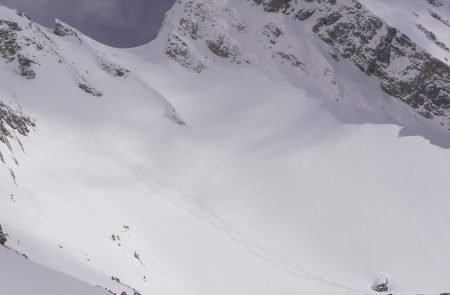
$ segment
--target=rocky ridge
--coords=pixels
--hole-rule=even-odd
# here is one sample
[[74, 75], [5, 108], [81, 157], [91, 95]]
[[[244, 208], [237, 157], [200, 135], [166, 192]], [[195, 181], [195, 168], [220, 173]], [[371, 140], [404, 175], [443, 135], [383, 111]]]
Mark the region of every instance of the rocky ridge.
[[[325, 43], [332, 57], [339, 61], [348, 60], [363, 73], [377, 78], [382, 89], [388, 94], [406, 103], [424, 117], [435, 120], [445, 127], [450, 129], [450, 68], [447, 64], [431, 55], [400, 31], [372, 13], [356, 0], [311, 0], [305, 1], [283, 0], [247, 0], [252, 5], [253, 13], [260, 13], [261, 9], [266, 13], [266, 23], [252, 23], [240, 14], [239, 1], [191, 1], [176, 4], [180, 15], [168, 15], [165, 24], [167, 37], [166, 50], [167, 55], [187, 68], [200, 73], [211, 63], [229, 62], [233, 64], [262, 63], [268, 57], [279, 63], [286, 63], [308, 74], [317, 78], [321, 74], [311, 75], [315, 69], [320, 68], [319, 72], [331, 75], [328, 84], [334, 93], [333, 97], [338, 96], [339, 88], [333, 86], [333, 67], [326, 63], [322, 66], [316, 62], [321, 57], [314, 56], [314, 63], [308, 64], [309, 60], [302, 51], [302, 36], [286, 28], [288, 20], [294, 20], [299, 28], [306, 29]], [[446, 50], [446, 46], [425, 29], [420, 28], [437, 45]], [[443, 5], [440, 1], [427, 1], [435, 8]], [[256, 50], [265, 56], [251, 56]]]
[[[105, 56], [93, 49], [85, 39], [84, 35], [68, 25], [56, 19], [53, 30], [50, 32], [43, 29], [23, 13], [14, 13], [2, 7], [5, 12], [4, 17], [0, 18], [0, 54], [5, 64], [16, 64], [16, 73], [28, 80], [36, 79], [37, 73], [37, 68], [47, 56], [51, 56], [69, 71], [74, 78], [77, 87], [88, 94], [99, 97], [103, 95], [102, 91], [96, 88], [86, 72], [79, 69], [63, 51], [61, 51], [58, 45], [58, 38], [62, 38], [69, 42], [74, 42], [83, 48], [91, 51], [96, 57], [98, 61], [98, 67], [113, 77], [120, 77], [125, 78], [129, 72], [126, 68], [108, 60]], [[8, 18], [5, 14], [9, 14]]]

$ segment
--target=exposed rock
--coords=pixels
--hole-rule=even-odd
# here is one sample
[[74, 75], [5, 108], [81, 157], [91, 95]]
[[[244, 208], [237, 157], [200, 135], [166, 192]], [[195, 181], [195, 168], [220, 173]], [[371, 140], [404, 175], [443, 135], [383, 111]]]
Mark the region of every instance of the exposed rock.
[[[27, 136], [35, 126], [34, 121], [29, 117], [25, 115], [18, 110], [12, 108], [8, 105], [0, 100], [0, 144], [4, 144], [10, 152], [12, 160], [18, 166], [18, 162], [14, 154], [12, 142], [16, 142], [19, 146], [23, 152], [24, 149], [18, 135]], [[8, 170], [15, 184], [16, 182], [16, 176], [14, 171], [10, 167]], [[3, 154], [0, 151], [0, 161], [6, 165], [6, 160]]]
[[271, 22], [264, 26], [263, 33], [267, 38], [269, 38], [271, 43], [274, 44], [276, 43], [276, 39], [283, 35], [284, 33], [282, 29], [280, 28], [275, 24]]
[[18, 55], [19, 70], [19, 74], [27, 79], [34, 79], [36, 75], [35, 71], [33, 70], [32, 65], [36, 63], [31, 59], [21, 54]]
[[8, 62], [12, 62], [16, 57], [16, 56], [21, 49], [21, 47], [18, 42], [18, 38], [17, 31], [21, 30], [18, 24], [14, 22], [4, 20], [0, 20], [0, 53], [3, 58]]
[[427, 38], [432, 41], [439, 47], [444, 50], [448, 52], [450, 52], [450, 50], [444, 43], [437, 39], [437, 37], [434, 33], [430, 31], [422, 25], [420, 24], [416, 24], [416, 26], [420, 31], [424, 33]]
[[387, 278], [379, 278], [371, 287], [372, 290], [376, 292], [389, 292], [390, 289], [389, 284], [389, 279]]
[[170, 35], [167, 41], [166, 50], [166, 54], [173, 59], [178, 62], [183, 66], [187, 68], [195, 71], [199, 73], [206, 68], [203, 62], [199, 60], [199, 58], [195, 56], [192, 52], [190, 48], [187, 43], [175, 34], [170, 34]]
[[233, 47], [226, 42], [225, 37], [226, 36], [221, 35], [215, 40], [207, 40], [206, 44], [209, 49], [216, 55], [223, 58], [236, 58], [238, 54], [238, 51], [236, 47]]
[[7, 145], [9, 147], [11, 147], [10, 139], [17, 139], [16, 135], [12, 132], [17, 131], [21, 136], [26, 136], [30, 133], [32, 128], [36, 127], [34, 120], [19, 111], [12, 108], [8, 105], [0, 100], [0, 142]]
[[53, 33], [61, 37], [68, 36], [77, 36], [76, 32], [75, 32], [69, 28], [65, 27], [64, 25], [59, 22], [56, 22], [54, 26]]
[[188, 34], [193, 40], [197, 40], [200, 36], [199, 35], [199, 24], [193, 20], [189, 18], [184, 17], [180, 19], [180, 25], [183, 29], [183, 31], [188, 33]]
[[27, 20], [31, 20], [31, 19], [26, 13], [21, 11], [17, 11], [17, 14], [18, 16], [26, 18]]
[[18, 33], [23, 31], [19, 24], [13, 21], [3, 20], [0, 19], [0, 54], [5, 60], [8, 63], [12, 62], [17, 59], [18, 63], [18, 74], [28, 79], [31, 79], [35, 78], [36, 74], [32, 68], [32, 64], [37, 63], [23, 53], [28, 46], [35, 45], [37, 50], [43, 50], [43, 45], [35, 40], [33, 37], [19, 36]]
[[450, 21], [448, 19], [444, 19], [442, 16], [435, 12], [431, 10], [429, 10], [429, 14], [434, 18], [439, 21], [443, 24], [449, 27], [450, 27]]
[[126, 77], [126, 76], [129, 72], [129, 70], [119, 65], [113, 63], [103, 58], [101, 58], [100, 61], [101, 68], [106, 72], [113, 76], [118, 77]]
[[314, 8], [311, 8], [307, 9], [300, 9], [295, 16], [295, 18], [302, 21], [307, 19], [309, 18], [314, 14], [316, 10]]
[[253, 0], [255, 3], [260, 4], [264, 4], [264, 9], [268, 12], [278, 12], [280, 11], [287, 12], [290, 7], [290, 4], [291, 0]]
[[73, 29], [67, 25], [62, 23], [58, 20], [56, 20], [53, 31], [54, 34], [61, 37], [74, 37], [79, 43], [83, 43], [77, 32]]
[[[435, 118], [443, 124], [450, 128], [450, 67], [443, 62], [433, 57], [403, 34], [366, 9], [362, 4], [355, 0], [312, 0], [304, 1], [248, 0], [264, 7], [264, 10], [272, 12], [281, 12], [298, 20], [303, 20], [314, 15], [313, 32], [317, 33], [320, 38], [330, 46], [330, 51], [335, 59], [339, 61], [339, 56], [349, 60], [363, 72], [368, 75], [376, 76], [380, 81], [381, 88], [390, 95], [400, 99], [415, 109], [426, 118]], [[417, 28], [424, 32], [436, 45], [445, 50], [450, 50], [445, 44], [438, 40], [434, 34], [419, 24]], [[432, 5], [438, 7], [443, 5], [442, 0], [426, 0]], [[436, 19], [443, 19], [434, 14]]]
[[300, 61], [299, 60], [297, 57], [292, 54], [287, 53], [283, 52], [278, 52], [278, 55], [285, 60], [289, 62], [289, 64], [300, 69], [304, 71], [306, 71], [306, 67], [305, 64]]
[[93, 96], [99, 97], [103, 96], [103, 93], [93, 87], [83, 83], [79, 83], [78, 87], [87, 93]]
[[0, 245], [3, 246], [4, 246], [7, 241], [8, 234], [7, 236], [7, 234], [3, 232], [1, 225], [0, 226]]
[[[405, 102], [426, 118], [433, 118], [444, 126], [450, 127], [450, 67], [432, 56], [397, 29], [391, 26], [368, 10], [358, 0], [306, 0], [302, 1], [286, 0], [247, 0], [262, 7], [267, 12], [284, 14], [296, 20], [303, 21], [308, 20], [308, 24], [321, 40], [328, 44], [330, 53], [335, 60], [347, 59], [365, 74], [376, 77], [379, 81], [380, 86], [386, 93]], [[205, 68], [207, 63], [225, 59], [238, 64], [242, 61], [250, 62], [253, 53], [245, 52], [239, 29], [237, 29], [242, 22], [238, 14], [221, 2], [195, 1], [186, 1], [186, 5], [179, 3], [180, 9], [184, 9], [184, 16], [170, 27], [166, 49], [166, 54], [187, 68], [200, 72]], [[276, 22], [270, 22], [262, 27], [261, 33], [270, 41], [255, 38], [255, 42], [261, 42], [261, 47], [274, 57], [281, 57], [281, 60], [301, 69], [305, 70], [304, 64], [295, 57], [295, 47], [290, 54], [275, 46], [290, 38], [281, 39], [285, 32]], [[445, 50], [450, 50], [429, 31], [418, 26], [437, 45]], [[205, 45], [213, 55], [202, 53]], [[429, 1], [439, 6], [440, 0]]]
[[435, 7], [439, 7], [443, 6], [443, 1], [441, 0], [426, 0], [428, 3]]

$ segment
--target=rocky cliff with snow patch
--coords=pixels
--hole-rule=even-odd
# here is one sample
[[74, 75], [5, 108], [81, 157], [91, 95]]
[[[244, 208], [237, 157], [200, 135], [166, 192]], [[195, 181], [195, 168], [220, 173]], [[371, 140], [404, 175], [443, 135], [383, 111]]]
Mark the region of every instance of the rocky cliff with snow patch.
[[[382, 89], [390, 95], [403, 101], [423, 116], [437, 121], [447, 128], [450, 128], [450, 67], [444, 62], [434, 57], [399, 30], [368, 10], [357, 0], [333, 0], [297, 1], [285, 0], [217, 1], [179, 1], [163, 29], [167, 34], [166, 54], [187, 68], [200, 72], [211, 63], [224, 61], [234, 64], [264, 64], [264, 61], [272, 58], [274, 63], [286, 62], [301, 71], [308, 73], [320, 68], [322, 73], [326, 72], [332, 75], [332, 67], [319, 64], [315, 61], [322, 58], [317, 53], [313, 59], [303, 53], [305, 34], [314, 34], [326, 44], [331, 55], [337, 60], [349, 61], [360, 70], [363, 74], [376, 77]], [[245, 2], [253, 6], [244, 8]]]

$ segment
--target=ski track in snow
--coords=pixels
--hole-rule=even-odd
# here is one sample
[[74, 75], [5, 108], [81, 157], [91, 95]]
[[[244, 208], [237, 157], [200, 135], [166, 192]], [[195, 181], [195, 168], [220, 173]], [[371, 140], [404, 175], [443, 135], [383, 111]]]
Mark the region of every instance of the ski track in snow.
[[127, 154], [121, 152], [108, 140], [100, 136], [84, 125], [83, 133], [100, 148], [103, 153], [109, 157], [118, 165], [122, 168], [128, 170], [136, 180], [143, 183], [159, 196], [161, 196], [174, 205], [186, 211], [196, 218], [208, 223], [217, 229], [225, 233], [227, 236], [247, 249], [249, 253], [263, 260], [271, 266], [275, 268], [286, 272], [298, 278], [311, 281], [359, 294], [370, 295], [368, 293], [328, 279], [308, 271], [298, 264], [287, 259], [275, 251], [266, 248], [258, 243], [252, 238], [246, 234], [239, 231], [207, 205], [197, 199], [182, 192], [179, 188], [166, 184], [160, 182], [150, 173], [134, 163]]

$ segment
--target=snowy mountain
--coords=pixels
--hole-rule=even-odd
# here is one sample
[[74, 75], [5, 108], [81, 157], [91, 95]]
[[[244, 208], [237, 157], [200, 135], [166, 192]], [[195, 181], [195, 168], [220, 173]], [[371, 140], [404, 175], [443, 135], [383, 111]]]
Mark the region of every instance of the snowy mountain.
[[0, 6], [0, 245], [0, 289], [8, 294], [108, 294], [322, 294], [445, 294], [450, 292], [449, 178], [450, 156], [449, 110], [450, 106], [450, 3], [443, 0], [327, 0], [179, 0], [167, 14], [157, 39], [139, 48], [119, 49], [104, 46], [57, 19], [52, 30], [38, 25], [24, 14]]

